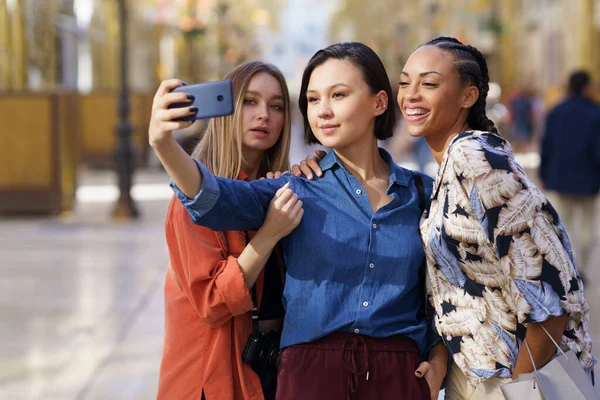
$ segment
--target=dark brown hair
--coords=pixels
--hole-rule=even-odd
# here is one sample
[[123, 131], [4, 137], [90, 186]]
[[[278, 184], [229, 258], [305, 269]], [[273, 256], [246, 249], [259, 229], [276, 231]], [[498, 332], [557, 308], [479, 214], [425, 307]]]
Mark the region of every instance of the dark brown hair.
[[[299, 107], [303, 117], [305, 132], [304, 136], [306, 144], [314, 144], [319, 142], [312, 132], [307, 114], [308, 102], [306, 94], [311, 75], [315, 68], [323, 64], [329, 59], [348, 60], [361, 70], [364, 80], [374, 95], [382, 90], [387, 93], [389, 102], [393, 99], [391, 85], [383, 63], [374, 51], [363, 43], [355, 42], [345, 42], [334, 44], [315, 53], [304, 70], [299, 97]], [[392, 136], [396, 122], [394, 108], [388, 104], [387, 110], [382, 114], [376, 117], [374, 131], [375, 137], [381, 141]]]

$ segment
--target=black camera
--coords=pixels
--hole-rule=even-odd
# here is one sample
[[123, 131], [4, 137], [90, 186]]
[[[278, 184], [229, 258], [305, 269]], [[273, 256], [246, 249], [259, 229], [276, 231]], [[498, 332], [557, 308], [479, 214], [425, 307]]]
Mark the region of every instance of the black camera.
[[281, 332], [272, 331], [268, 333], [257, 332], [250, 335], [242, 356], [242, 360], [250, 365], [254, 369], [266, 369], [267, 367], [271, 367], [277, 369], [279, 365], [281, 351], [280, 350], [280, 344]]

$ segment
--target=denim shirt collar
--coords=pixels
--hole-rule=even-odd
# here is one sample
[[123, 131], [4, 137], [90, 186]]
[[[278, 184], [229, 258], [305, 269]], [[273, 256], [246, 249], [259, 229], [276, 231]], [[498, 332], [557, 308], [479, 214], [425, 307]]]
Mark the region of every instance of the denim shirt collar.
[[[391, 189], [394, 184], [402, 186], [409, 186], [409, 173], [404, 169], [398, 166], [393, 160], [390, 154], [386, 150], [379, 148], [379, 152], [384, 161], [390, 165], [390, 173], [388, 191]], [[328, 153], [320, 162], [320, 167], [324, 172], [333, 168], [336, 164], [340, 167], [344, 169], [344, 167], [332, 148]]]

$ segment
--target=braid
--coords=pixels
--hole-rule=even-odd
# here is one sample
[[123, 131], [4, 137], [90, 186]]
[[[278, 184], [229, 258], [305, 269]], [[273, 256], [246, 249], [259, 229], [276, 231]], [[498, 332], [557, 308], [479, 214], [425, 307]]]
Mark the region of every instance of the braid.
[[479, 91], [479, 95], [475, 103], [471, 108], [468, 115], [467, 120], [468, 125], [473, 129], [487, 131], [498, 134], [497, 129], [492, 121], [486, 116], [486, 100], [489, 89], [489, 74], [486, 60], [482, 53], [474, 47], [469, 45], [465, 45], [455, 38], [449, 37], [439, 37], [425, 44], [428, 45], [433, 45], [451, 53], [454, 57], [457, 69], [463, 84], [470, 84], [476, 86]]

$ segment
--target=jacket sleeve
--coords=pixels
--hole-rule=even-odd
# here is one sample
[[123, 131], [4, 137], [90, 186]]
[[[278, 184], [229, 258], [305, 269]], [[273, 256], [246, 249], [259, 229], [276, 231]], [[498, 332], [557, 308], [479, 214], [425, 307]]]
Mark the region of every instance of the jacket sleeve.
[[180, 288], [185, 294], [201, 319], [209, 326], [217, 327], [223, 324], [233, 317], [243, 314], [253, 309], [253, 302], [236, 257], [224, 253], [216, 233], [207, 228], [194, 225], [181, 202], [174, 198], [171, 202], [166, 222], [167, 240], [173, 272], [176, 276]]
[[594, 142], [593, 146], [594, 156], [594, 160], [596, 164], [600, 165], [600, 115], [596, 120], [594, 125], [593, 132]]
[[[570, 242], [556, 212], [538, 188], [537, 189], [514, 159], [511, 152], [501, 148], [494, 148], [484, 144], [480, 149], [463, 147], [455, 164], [455, 173], [459, 176], [468, 178], [461, 181], [464, 190], [471, 203], [471, 217], [479, 222], [495, 251], [499, 273], [509, 275], [511, 289], [518, 311], [519, 323], [541, 322], [552, 316], [559, 316], [565, 311], [575, 311], [581, 309], [580, 292], [581, 283], [574, 267]], [[473, 168], [469, 172], [456, 166], [467, 165], [467, 160]]]

